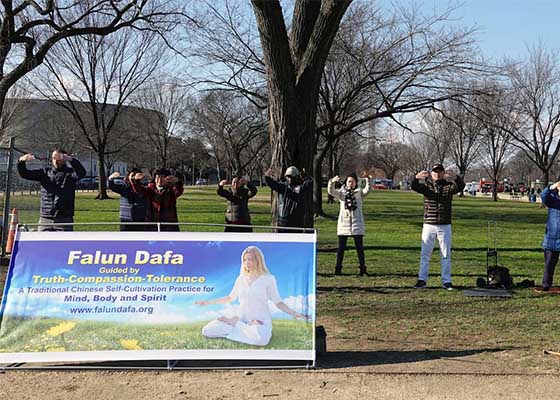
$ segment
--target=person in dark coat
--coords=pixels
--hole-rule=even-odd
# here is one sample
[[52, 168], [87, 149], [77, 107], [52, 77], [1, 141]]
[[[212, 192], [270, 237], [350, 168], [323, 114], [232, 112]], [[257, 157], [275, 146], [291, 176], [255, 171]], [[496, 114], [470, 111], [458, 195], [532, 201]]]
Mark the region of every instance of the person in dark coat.
[[257, 188], [249, 181], [239, 176], [232, 178], [231, 188], [226, 190], [224, 187], [228, 180], [222, 180], [218, 185], [217, 194], [228, 201], [227, 208], [225, 212], [225, 221], [228, 225], [224, 231], [227, 232], [253, 232], [252, 228], [248, 227], [241, 227], [235, 225], [251, 225], [251, 219], [248, 204], [249, 199], [253, 197], [257, 194]]
[[134, 179], [130, 181], [133, 191], [142, 194], [146, 200], [147, 209], [146, 222], [156, 222], [167, 223], [160, 226], [160, 231], [180, 231], [179, 227], [177, 224], [178, 220], [176, 203], [178, 198], [183, 194], [183, 182], [177, 177], [171, 174], [167, 169], [162, 168], [154, 171], [154, 180], [145, 187], [140, 183], [144, 178], [143, 173], [137, 173]]
[[450, 174], [446, 174], [442, 164], [436, 164], [432, 167], [431, 172], [423, 171], [417, 174], [411, 186], [414, 191], [424, 195], [424, 220], [422, 234], [421, 256], [418, 280], [414, 287], [418, 289], [425, 288], [427, 284], [430, 260], [436, 238], [439, 243], [441, 258], [441, 277], [443, 289], [453, 290], [451, 279], [451, 233], [452, 199], [454, 195], [463, 191], [465, 185], [461, 177], [457, 175], [453, 178]]
[[[38, 231], [73, 231], [75, 200], [76, 182], [86, 176], [86, 170], [77, 158], [69, 155], [64, 151], [58, 149], [53, 151], [51, 157], [52, 165], [47, 168], [28, 170], [25, 163], [36, 158], [31, 154], [26, 154], [20, 157], [17, 164], [17, 169], [20, 176], [25, 179], [39, 182], [41, 186], [41, 198], [40, 215]], [[56, 225], [58, 224], [69, 224], [67, 225]]]
[[132, 224], [131, 223], [146, 222], [146, 202], [142, 194], [133, 190], [131, 184], [131, 180], [135, 179], [135, 175], [142, 172], [137, 168], [133, 168], [127, 175], [125, 179], [119, 180], [117, 178], [121, 177], [120, 172], [115, 172], [108, 177], [108, 186], [110, 190], [120, 195], [120, 231], [136, 231], [155, 230], [148, 225]]
[[[304, 178], [300, 175], [299, 170], [294, 166], [290, 166], [285, 173], [285, 182], [276, 181], [272, 176], [273, 172], [270, 168], [265, 174], [265, 179], [266, 183], [271, 189], [279, 194], [277, 224], [279, 227], [302, 228], [306, 228], [305, 219], [306, 208], [309, 206], [306, 196], [312, 189], [313, 182], [311, 178], [307, 176]], [[297, 232], [297, 230], [279, 229], [278, 232], [283, 233]]]

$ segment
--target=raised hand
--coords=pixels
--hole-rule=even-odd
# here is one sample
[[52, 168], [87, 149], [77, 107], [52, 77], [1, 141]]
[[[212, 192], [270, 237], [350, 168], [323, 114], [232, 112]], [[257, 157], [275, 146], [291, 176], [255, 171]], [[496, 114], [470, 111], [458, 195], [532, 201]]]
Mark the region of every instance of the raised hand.
[[419, 172], [415, 177], [417, 178], [415, 179], [425, 179], [429, 177], [430, 175], [430, 173], [429, 172], [424, 170], [424, 171]]
[[136, 173], [134, 176], [134, 180], [140, 180], [144, 179], [145, 175], [142, 173]]
[[222, 179], [219, 183], [219, 186], [222, 187], [227, 184], [227, 180], [225, 178], [223, 181]]
[[109, 180], [110, 178], [110, 180], [121, 176], [119, 172], [115, 172], [111, 174], [108, 178]]
[[273, 169], [269, 168], [265, 173], [265, 176], [269, 177], [273, 177], [274, 172]]
[[340, 177], [338, 175], [332, 178], [333, 183], [334, 181], [335, 183], [340, 181]]
[[24, 155], [19, 158], [19, 161], [21, 161], [25, 162], [30, 161], [35, 159], [35, 156], [33, 154], [29, 153]]

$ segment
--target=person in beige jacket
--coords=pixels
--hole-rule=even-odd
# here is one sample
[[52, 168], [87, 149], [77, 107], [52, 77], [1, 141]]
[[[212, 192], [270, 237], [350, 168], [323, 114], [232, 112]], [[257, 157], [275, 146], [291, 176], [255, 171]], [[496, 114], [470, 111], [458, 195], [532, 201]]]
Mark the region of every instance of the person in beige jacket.
[[358, 256], [360, 270], [359, 276], [368, 276], [366, 269], [363, 242], [363, 237], [365, 233], [365, 224], [362, 210], [363, 200], [370, 190], [370, 176], [366, 176], [366, 184], [364, 188], [359, 187], [356, 174], [352, 173], [346, 179], [344, 184], [340, 189], [336, 189], [335, 184], [341, 180], [338, 175], [328, 181], [328, 193], [336, 199], [340, 200], [340, 208], [337, 226], [337, 234], [339, 241], [335, 271], [335, 275], [342, 275], [342, 264], [348, 238], [353, 236]]

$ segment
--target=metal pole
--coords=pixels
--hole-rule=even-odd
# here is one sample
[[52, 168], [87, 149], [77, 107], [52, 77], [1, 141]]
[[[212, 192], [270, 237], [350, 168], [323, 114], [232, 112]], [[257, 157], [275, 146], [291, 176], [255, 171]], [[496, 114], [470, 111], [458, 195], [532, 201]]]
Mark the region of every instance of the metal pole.
[[194, 187], [195, 183], [195, 166], [194, 153], [192, 153], [192, 184]]
[[9, 148], [7, 167], [7, 171], [6, 186], [4, 202], [4, 214], [2, 227], [1, 248], [1, 256], [5, 258], [6, 252], [5, 245], [6, 245], [8, 229], [10, 209], [11, 182], [12, 162], [14, 150], [14, 145], [15, 141], [14, 137], [10, 137]]

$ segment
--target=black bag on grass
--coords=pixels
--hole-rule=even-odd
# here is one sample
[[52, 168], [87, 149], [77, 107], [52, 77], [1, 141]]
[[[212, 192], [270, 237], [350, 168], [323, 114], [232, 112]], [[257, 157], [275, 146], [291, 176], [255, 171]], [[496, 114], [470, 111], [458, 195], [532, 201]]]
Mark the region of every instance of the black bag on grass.
[[488, 287], [493, 288], [501, 288], [508, 289], [513, 287], [513, 281], [508, 268], [500, 266], [494, 266], [489, 268], [487, 273], [487, 277]]

